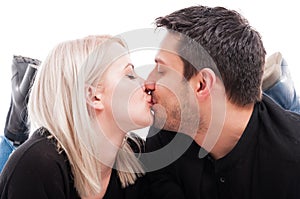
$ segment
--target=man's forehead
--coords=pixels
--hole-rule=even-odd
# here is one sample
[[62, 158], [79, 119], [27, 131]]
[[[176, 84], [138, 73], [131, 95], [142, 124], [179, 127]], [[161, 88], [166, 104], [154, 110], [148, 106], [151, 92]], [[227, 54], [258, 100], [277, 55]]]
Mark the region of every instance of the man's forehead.
[[178, 52], [179, 36], [173, 33], [170, 33], [170, 32], [166, 34], [160, 44], [160, 47], [156, 55], [155, 60], [155, 61], [163, 64], [167, 63], [169, 59], [173, 60], [174, 59], [178, 59], [179, 57]]
[[165, 65], [167, 65], [173, 62], [176, 62], [181, 61], [180, 57], [176, 52], [167, 50], [168, 49], [159, 49], [155, 57], [155, 62]]
[[177, 53], [178, 49], [178, 46], [180, 39], [179, 35], [172, 33], [167, 33], [160, 44], [160, 50], [163, 51], [168, 51], [170, 52]]

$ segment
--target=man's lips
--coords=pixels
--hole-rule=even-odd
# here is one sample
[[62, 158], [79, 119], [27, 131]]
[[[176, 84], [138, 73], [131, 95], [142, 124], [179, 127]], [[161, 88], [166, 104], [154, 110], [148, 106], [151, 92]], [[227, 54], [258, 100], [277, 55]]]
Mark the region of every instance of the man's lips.
[[154, 96], [152, 94], [151, 101], [151, 102], [153, 105], [157, 103], [157, 102]]
[[157, 102], [156, 98], [152, 95], [151, 100], [150, 102], [152, 107], [157, 104]]

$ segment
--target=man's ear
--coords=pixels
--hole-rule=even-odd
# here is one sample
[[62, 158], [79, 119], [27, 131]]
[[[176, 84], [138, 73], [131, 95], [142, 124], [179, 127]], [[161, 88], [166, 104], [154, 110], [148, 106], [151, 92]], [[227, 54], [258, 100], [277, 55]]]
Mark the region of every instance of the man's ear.
[[216, 76], [214, 72], [212, 70], [208, 68], [203, 68], [196, 76], [196, 94], [199, 99], [204, 99], [208, 96], [209, 96], [216, 81]]
[[89, 106], [90, 104], [91, 108], [98, 110], [103, 110], [104, 108], [103, 102], [102, 99], [102, 89], [100, 87], [86, 86], [86, 100]]

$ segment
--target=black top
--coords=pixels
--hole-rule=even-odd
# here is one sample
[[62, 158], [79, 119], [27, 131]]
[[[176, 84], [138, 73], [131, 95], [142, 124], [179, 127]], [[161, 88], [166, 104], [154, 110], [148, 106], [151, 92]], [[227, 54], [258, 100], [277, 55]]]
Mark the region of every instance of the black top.
[[[187, 139], [192, 143], [182, 156], [170, 165], [160, 170], [147, 174], [148, 178], [151, 182], [151, 186], [152, 198], [164, 198], [211, 199], [215, 198], [242, 199], [262, 199], [277, 198], [300, 199], [300, 115], [295, 114], [284, 110], [274, 103], [271, 99], [264, 96], [262, 102], [256, 103], [255, 107], [250, 120], [243, 134], [237, 144], [230, 153], [221, 159], [215, 160], [208, 154], [203, 158], [198, 158], [200, 147], [187, 136], [180, 133], [177, 134], [183, 142], [188, 143]], [[175, 132], [162, 131], [146, 139], [146, 152], [154, 151], [169, 143], [175, 135]], [[169, 150], [169, 156], [173, 154], [173, 150]], [[152, 128], [149, 133], [156, 130]]]
[[[73, 199], [80, 198], [75, 188], [67, 156], [63, 153], [58, 153], [54, 139], [48, 139], [49, 132], [48, 132], [43, 129], [40, 129], [31, 136], [31, 138], [22, 145], [12, 154], [0, 176], [0, 199], [47, 199]], [[139, 195], [142, 195], [145, 187], [143, 178], [138, 179], [135, 184], [123, 189], [117, 174], [117, 170], [113, 170], [111, 176], [109, 184], [106, 192], [104, 198], [109, 199], [134, 199], [143, 198]]]

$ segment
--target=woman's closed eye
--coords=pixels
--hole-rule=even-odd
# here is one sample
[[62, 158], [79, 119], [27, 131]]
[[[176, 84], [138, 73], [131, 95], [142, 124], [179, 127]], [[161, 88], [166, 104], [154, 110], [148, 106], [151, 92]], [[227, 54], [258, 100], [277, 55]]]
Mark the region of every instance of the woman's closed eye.
[[132, 80], [137, 78], [137, 76], [134, 70], [134, 66], [132, 64], [128, 64], [126, 68], [125, 74], [126, 72], [126, 77], [127, 77]]
[[136, 79], [138, 77], [133, 73], [131, 74], [127, 74], [126, 76], [130, 79]]

